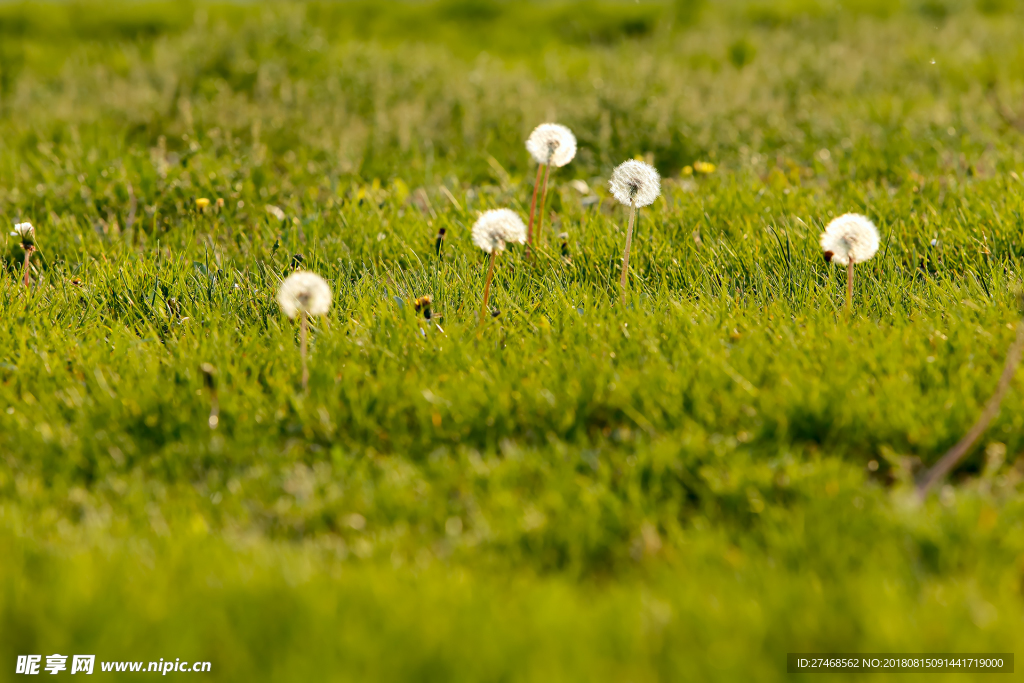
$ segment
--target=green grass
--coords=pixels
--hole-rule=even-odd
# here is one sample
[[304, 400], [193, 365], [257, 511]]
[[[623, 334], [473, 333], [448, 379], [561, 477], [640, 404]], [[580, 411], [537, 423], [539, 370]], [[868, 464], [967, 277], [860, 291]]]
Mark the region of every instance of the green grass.
[[[1024, 245], [1024, 139], [992, 102], [1022, 109], [1024, 7], [1015, 2], [733, 2], [722, 3], [425, 3], [0, 5], [0, 222], [33, 221], [41, 251], [31, 289], [20, 287], [21, 248], [8, 236], [0, 266], [0, 679], [7, 680], [18, 654], [95, 654], [99, 660], [211, 660], [210, 680], [654, 681], [658, 680], [783, 680], [787, 651], [952, 652], [1021, 650], [1024, 567], [1024, 406], [1018, 379], [993, 424], [941, 493], [918, 506], [912, 479], [966, 433], [994, 388], [1015, 329]], [[501, 314], [479, 327], [485, 259], [468, 235], [478, 210], [508, 206], [526, 216], [535, 173], [522, 142], [545, 119], [570, 125], [581, 143], [576, 161], [553, 174], [546, 247], [532, 265], [517, 246], [500, 257], [491, 302]], [[664, 197], [640, 214], [628, 301], [620, 302], [617, 282], [627, 214], [610, 200], [605, 183], [614, 164], [639, 155], [664, 174]], [[282, 316], [273, 297], [297, 254], [333, 286], [334, 308], [312, 328], [309, 393], [301, 393], [297, 326]], [[832, 215], [863, 211], [879, 225], [883, 247], [858, 273], [853, 315], [844, 314], [845, 274], [822, 261], [816, 238]], [[221, 424], [212, 431], [201, 363], [215, 365]], [[441, 327], [423, 321], [411, 302], [430, 293]], [[714, 162], [714, 173], [691, 175], [694, 161]], [[225, 200], [199, 212], [195, 199]], [[559, 258], [562, 231], [573, 259]], [[439, 258], [434, 237], [448, 232]], [[588, 183], [587, 199], [569, 181]]]

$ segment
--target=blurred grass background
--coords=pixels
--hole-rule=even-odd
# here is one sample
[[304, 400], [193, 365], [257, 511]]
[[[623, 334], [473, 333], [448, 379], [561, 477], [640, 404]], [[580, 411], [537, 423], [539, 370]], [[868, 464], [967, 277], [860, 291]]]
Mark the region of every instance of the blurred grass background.
[[[948, 488], [921, 507], [907, 495], [913, 476], [960, 439], [993, 389], [1014, 330], [1024, 234], [1024, 4], [1005, 0], [512, 3], [463, 0], [413, 3], [0, 3], [0, 218], [35, 223], [41, 251], [30, 292], [19, 286], [22, 251], [6, 237], [0, 284], [0, 658], [13, 669], [16, 654], [96, 654], [99, 660], [209, 659], [215, 680], [781, 680], [787, 651], [1013, 651], [1019, 644], [1024, 571], [1023, 412], [1016, 383], [998, 418]], [[526, 215], [534, 171], [522, 142], [545, 119], [570, 125], [581, 143], [576, 161], [554, 174], [545, 252], [533, 267], [517, 248], [502, 256], [493, 297], [500, 316], [477, 332], [484, 260], [468, 238], [477, 211], [507, 205]], [[332, 283], [336, 306], [312, 336], [310, 393], [299, 394], [295, 328], [278, 313], [273, 294], [297, 257]], [[646, 158], [665, 175], [664, 198], [640, 215], [630, 304], [620, 306], [616, 286], [626, 218], [604, 189], [611, 168], [628, 157]], [[821, 260], [816, 237], [832, 215], [863, 211], [879, 224], [883, 249], [858, 271], [855, 316], [842, 315], [844, 276]], [[215, 365], [222, 422], [212, 431], [200, 363]], [[432, 294], [441, 329], [427, 324], [411, 307], [420, 295]]]

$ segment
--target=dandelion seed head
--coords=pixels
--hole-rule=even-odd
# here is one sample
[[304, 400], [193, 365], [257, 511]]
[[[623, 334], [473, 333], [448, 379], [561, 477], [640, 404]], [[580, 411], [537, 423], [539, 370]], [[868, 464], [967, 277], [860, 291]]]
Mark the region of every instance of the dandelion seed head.
[[620, 203], [629, 206], [635, 201], [636, 207], [643, 207], [652, 204], [660, 194], [660, 177], [656, 169], [650, 165], [637, 160], [630, 159], [616, 167], [609, 182], [609, 186], [613, 195]]
[[526, 226], [518, 215], [510, 209], [497, 209], [483, 212], [472, 228], [472, 237], [475, 244], [487, 253], [501, 252], [507, 243], [516, 243], [523, 244], [526, 240]]
[[21, 223], [14, 224], [14, 231], [10, 233], [11, 236], [20, 238], [23, 242], [27, 242], [31, 243], [34, 239], [35, 235], [35, 230], [30, 222], [25, 222]]
[[326, 281], [317, 275], [308, 271], [298, 271], [286, 278], [279, 289], [277, 299], [284, 313], [290, 318], [295, 318], [301, 311], [312, 316], [321, 316], [328, 313], [332, 300], [332, 296], [330, 288]]
[[577, 149], [576, 138], [568, 128], [559, 124], [545, 123], [536, 127], [530, 135], [526, 143], [527, 150], [539, 164], [546, 164], [550, 161], [551, 165], [558, 167], [566, 166], [574, 157]]
[[829, 223], [820, 238], [820, 244], [826, 255], [831, 254], [827, 259], [845, 267], [851, 262], [860, 263], [868, 260], [875, 255], [879, 247], [879, 236], [876, 226], [863, 215], [848, 213], [836, 218]]

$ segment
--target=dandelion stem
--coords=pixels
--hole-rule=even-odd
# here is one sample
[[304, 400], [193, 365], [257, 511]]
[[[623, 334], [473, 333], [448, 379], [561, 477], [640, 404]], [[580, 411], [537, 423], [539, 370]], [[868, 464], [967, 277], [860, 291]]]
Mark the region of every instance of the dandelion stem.
[[918, 494], [923, 499], [932, 487], [945, 478], [957, 465], [987, 428], [998, 412], [1002, 401], [1014, 376], [1024, 351], [1024, 320], [1017, 324], [1017, 337], [1008, 351], [1004, 368], [995, 392], [988, 401], [978, 419], [967, 434], [944, 455], [925, 475], [918, 485]]
[[537, 232], [536, 234], [538, 245], [540, 244], [545, 211], [547, 187], [553, 153], [548, 155], [548, 163], [544, 165], [544, 172], [543, 187], [541, 193], [541, 198], [539, 210], [537, 218]]
[[480, 323], [482, 324], [486, 321], [487, 315], [487, 308], [490, 288], [494, 271], [496, 254], [496, 251], [492, 251], [490, 255], [490, 263], [485, 282], [483, 301], [483, 305], [481, 311], [481, 318]]
[[23, 270], [23, 285], [27, 288], [29, 285], [30, 261], [32, 255], [35, 250], [34, 245], [30, 245], [25, 248], [25, 254]]
[[627, 285], [628, 266], [636, 209], [636, 198], [634, 193], [632, 200], [629, 218], [620, 282], [622, 293], [622, 298], [624, 304], [625, 302], [625, 293]]
[[852, 257], [848, 260], [847, 271], [847, 311], [852, 313], [853, 282], [854, 284], [854, 261]]
[[309, 374], [307, 364], [307, 342], [308, 330], [307, 313], [303, 310], [301, 313], [300, 338], [300, 344], [302, 364], [302, 388], [304, 392], [307, 390]]
[[542, 165], [538, 165], [537, 174], [535, 181], [530, 210], [530, 215], [527, 234], [527, 256], [531, 255], [533, 228], [537, 200], [537, 196], [541, 181]]

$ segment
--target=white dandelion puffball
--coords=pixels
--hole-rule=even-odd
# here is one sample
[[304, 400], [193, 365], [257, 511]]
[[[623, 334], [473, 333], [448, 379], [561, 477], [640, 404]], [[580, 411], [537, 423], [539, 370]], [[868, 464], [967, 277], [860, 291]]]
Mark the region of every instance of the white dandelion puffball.
[[12, 236], [17, 237], [25, 241], [30, 242], [34, 240], [35, 232], [34, 228], [31, 223], [27, 222], [19, 223], [14, 225], [14, 231], [9, 234]]
[[660, 177], [656, 169], [650, 165], [637, 160], [630, 159], [616, 167], [609, 182], [609, 186], [614, 197], [621, 203], [628, 206], [632, 205], [635, 200], [636, 207], [643, 207], [652, 204], [660, 194]]
[[865, 216], [848, 212], [832, 220], [826, 227], [820, 238], [820, 244], [825, 253], [826, 260], [845, 266], [851, 262], [856, 263], [867, 261], [875, 255], [879, 247], [879, 235], [875, 225]]
[[516, 243], [523, 244], [526, 240], [526, 226], [518, 215], [510, 209], [497, 209], [483, 212], [472, 228], [472, 237], [475, 244], [487, 253], [501, 252], [507, 243]]
[[551, 165], [561, 167], [569, 163], [575, 156], [577, 149], [576, 139], [571, 130], [561, 124], [545, 123], [536, 127], [530, 135], [526, 143], [527, 150], [539, 164], [548, 164], [549, 157]]
[[298, 271], [286, 278], [279, 289], [277, 299], [284, 313], [290, 318], [294, 318], [301, 312], [314, 316], [326, 315], [331, 305], [332, 297], [330, 288], [326, 281], [316, 274], [306, 271]]

